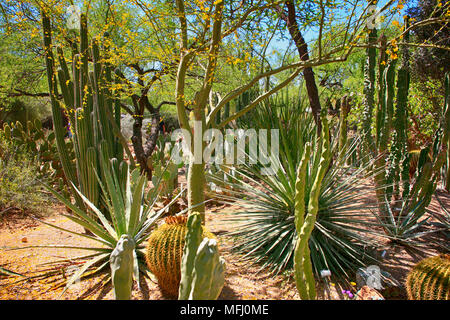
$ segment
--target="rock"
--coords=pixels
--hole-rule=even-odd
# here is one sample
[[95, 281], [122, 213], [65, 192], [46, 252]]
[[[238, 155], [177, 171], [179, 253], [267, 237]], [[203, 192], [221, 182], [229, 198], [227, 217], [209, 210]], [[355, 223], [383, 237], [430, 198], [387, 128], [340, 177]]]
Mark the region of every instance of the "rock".
[[365, 286], [369, 286], [370, 288], [379, 289], [377, 290], [383, 289], [383, 287], [381, 283], [381, 271], [379, 267], [374, 265], [372, 265], [365, 268], [359, 268], [356, 273], [356, 278], [357, 288], [361, 288]]
[[27, 237], [24, 237], [20, 240], [24, 243], [27, 243], [28, 241]]
[[380, 269], [376, 266], [370, 266], [366, 268], [359, 268], [356, 274], [356, 278], [357, 288], [361, 289], [366, 286], [371, 289], [379, 290], [380, 296], [390, 298], [398, 298], [401, 294], [401, 284], [396, 280], [392, 276], [389, 272], [384, 271]]
[[355, 300], [385, 300], [384, 298], [377, 290], [366, 285], [365, 285], [356, 293], [355, 298]]

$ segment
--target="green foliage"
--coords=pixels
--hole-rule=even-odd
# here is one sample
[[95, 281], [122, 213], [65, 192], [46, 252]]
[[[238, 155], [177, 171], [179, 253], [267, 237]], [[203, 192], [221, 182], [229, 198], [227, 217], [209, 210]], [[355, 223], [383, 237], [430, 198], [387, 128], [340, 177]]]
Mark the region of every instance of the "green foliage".
[[[55, 60], [53, 54], [50, 19], [45, 12], [42, 12], [42, 20], [43, 24], [45, 56], [50, 94], [56, 143], [66, 181], [70, 188], [77, 187], [96, 207], [100, 207], [103, 212], [108, 215], [106, 208], [101, 201], [100, 194], [101, 184], [107, 183], [101, 174], [100, 184], [94, 177], [94, 172], [100, 172], [101, 157], [108, 159], [116, 159], [113, 168], [121, 184], [125, 184], [124, 177], [123, 144], [133, 167], [133, 160], [124, 140], [120, 134], [120, 103], [109, 86], [113, 82], [111, 67], [105, 60], [108, 56], [107, 48], [104, 49], [101, 57], [99, 45], [95, 39], [89, 48], [87, 21], [86, 15], [81, 15], [80, 48], [73, 47], [72, 64], [72, 76], [70, 74], [66, 59], [62, 48], [58, 47], [58, 53], [59, 69], [55, 73]], [[67, 129], [63, 126], [61, 111], [66, 112], [70, 120], [73, 135], [72, 139], [75, 153], [75, 166], [71, 161], [69, 151], [64, 141], [64, 137]], [[87, 210], [84, 203], [78, 193], [74, 192], [75, 201], [80, 209]], [[63, 103], [57, 99], [58, 95], [58, 80], [62, 92]], [[92, 64], [88, 61], [92, 58]]]
[[[186, 234], [188, 229], [186, 225], [187, 219], [184, 215], [165, 218], [165, 223], [152, 232], [148, 240], [146, 252], [146, 258], [147, 264], [150, 270], [156, 277], [163, 292], [172, 297], [178, 297], [179, 287], [181, 276], [181, 264]], [[203, 237], [214, 238], [212, 234], [203, 229]]]
[[15, 146], [12, 142], [5, 138], [4, 134], [0, 134], [0, 211], [8, 209], [12, 207], [24, 210], [38, 211], [46, 203], [51, 199], [40, 192], [41, 186], [38, 178], [45, 178], [45, 176], [40, 176], [39, 165], [30, 153], [22, 146]]
[[441, 254], [439, 255], [424, 259], [414, 266], [407, 276], [406, 285], [409, 300], [450, 300], [450, 254]]
[[153, 172], [152, 181], [155, 185], [159, 185], [159, 190], [153, 190], [163, 197], [172, 198], [175, 192], [178, 186], [178, 169], [182, 167], [185, 163], [176, 164], [171, 157], [173, 150], [175, 146], [175, 142], [171, 141], [171, 137], [168, 135], [162, 135], [158, 137], [157, 145], [151, 156], [152, 168]]
[[[39, 173], [39, 177], [45, 176], [54, 183], [58, 183], [60, 179], [64, 179], [64, 173], [62, 169], [61, 163], [57, 153], [57, 149], [55, 141], [55, 134], [51, 131], [43, 129], [40, 121], [36, 119], [34, 122], [28, 121], [25, 127], [19, 122], [7, 124], [5, 123], [3, 127], [3, 134], [6, 139], [19, 148], [25, 150], [37, 161], [37, 169]], [[70, 158], [73, 162], [74, 156], [73, 145], [70, 140], [66, 142]]]
[[[420, 227], [428, 221], [431, 216], [426, 216], [426, 208], [431, 201], [431, 197], [435, 192], [440, 173], [440, 169], [445, 161], [445, 150], [442, 149], [441, 140], [441, 131], [438, 130], [433, 145], [429, 145], [421, 149], [410, 188], [403, 192], [401, 199], [392, 201], [388, 197], [388, 193], [384, 194], [383, 209], [378, 216], [380, 222], [388, 237], [395, 241], [407, 243], [415, 243], [416, 239], [428, 233], [437, 231], [439, 230], [421, 231]], [[409, 164], [411, 157], [409, 153], [406, 158]], [[383, 189], [387, 186], [380, 186]]]
[[[297, 234], [297, 238], [294, 253], [294, 266], [297, 289], [302, 300], [311, 299], [315, 299], [316, 295], [315, 282], [312, 267], [309, 245], [309, 241], [317, 219], [317, 215], [319, 208], [319, 198], [322, 182], [331, 160], [331, 155], [329, 131], [328, 123], [326, 117], [322, 115], [322, 132], [319, 149], [321, 153], [317, 152], [316, 157], [320, 157], [320, 161], [314, 161], [312, 171], [314, 174], [309, 177], [313, 182], [309, 196], [305, 197], [305, 189], [306, 171], [310, 155], [311, 145], [307, 144], [302, 158], [298, 167], [295, 188], [295, 211], [295, 226]], [[309, 199], [308, 203], [305, 202], [305, 198]]]
[[225, 263], [219, 254], [216, 240], [203, 237], [202, 217], [198, 213], [194, 213], [189, 216], [187, 223], [187, 229], [181, 264], [181, 276], [178, 300], [213, 300], [217, 299], [221, 292], [224, 285]]
[[[426, 209], [436, 188], [440, 170], [445, 160], [445, 123], [441, 123], [441, 127], [435, 133], [434, 141], [421, 148], [417, 157], [412, 156], [418, 152], [409, 152], [408, 147], [408, 101], [410, 81], [409, 68], [409, 52], [407, 47], [403, 47], [400, 67], [397, 72], [397, 82], [396, 105], [394, 110], [394, 98], [395, 60], [389, 63], [386, 70], [383, 63], [379, 63], [379, 73], [384, 72], [384, 84], [379, 77], [379, 98], [384, 100], [379, 102], [379, 107], [377, 117], [377, 155], [375, 162], [374, 173], [379, 210], [378, 219], [388, 237], [394, 241], [417, 244], [416, 240], [427, 233], [437, 231], [422, 232], [420, 228], [430, 218], [426, 216]], [[409, 36], [407, 31], [404, 36], [407, 41]], [[390, 132], [392, 126], [393, 132], [392, 138]], [[409, 27], [406, 19], [405, 28]]]
[[[321, 152], [316, 140], [316, 132], [311, 114], [306, 113], [301, 105], [290, 105], [282, 101], [278, 105], [275, 99], [271, 99], [267, 104], [259, 107], [252, 113], [255, 123], [268, 124], [257, 128], [279, 129], [280, 139], [279, 157], [272, 158], [273, 166], [279, 168], [275, 175], [262, 175], [259, 165], [243, 165], [239, 168], [233, 168], [235, 175], [227, 175], [236, 182], [231, 184], [230, 196], [219, 195], [225, 201], [236, 202], [243, 207], [229, 218], [236, 223], [236, 231], [232, 232], [236, 242], [234, 248], [245, 255], [247, 259], [277, 273], [293, 267], [294, 248], [296, 239], [295, 218], [295, 188], [298, 168], [305, 151], [305, 145], [310, 142], [314, 154], [309, 159], [304, 181], [305, 189], [305, 203], [309, 203], [309, 199], [316, 175]], [[350, 277], [349, 271], [365, 265], [364, 257], [373, 262], [367, 248], [375, 243], [369, 236], [374, 226], [373, 222], [367, 220], [364, 210], [370, 209], [370, 205], [358, 202], [368, 191], [361, 190], [360, 181], [365, 168], [356, 170], [342, 165], [357, 146], [350, 144], [346, 155], [337, 157], [337, 140], [334, 136], [331, 143], [334, 157], [342, 159], [343, 163], [333, 163], [327, 170], [318, 195], [318, 207], [317, 220], [309, 242], [314, 273], [319, 276], [321, 270], [326, 269], [330, 270], [334, 276], [344, 279]]]
[[[147, 181], [145, 175], [140, 175], [139, 170], [130, 171], [127, 165], [122, 168], [124, 176], [120, 181], [115, 170], [116, 159], [108, 160], [103, 156], [101, 163], [101, 172], [94, 171], [94, 176], [101, 187], [101, 197], [108, 213], [108, 217], [75, 186], [73, 187], [85, 204], [95, 216], [92, 217], [79, 207], [73, 204], [70, 199], [65, 197], [46, 185], [47, 189], [59, 200], [72, 210], [72, 215], [63, 214], [64, 216], [86, 229], [89, 233], [81, 233], [67, 229], [42, 221], [44, 223], [63, 231], [92, 240], [100, 245], [96, 247], [71, 245], [73, 246], [37, 246], [42, 247], [61, 248], [59, 247], [88, 250], [92, 253], [85, 256], [80, 257], [74, 261], [83, 261], [80, 267], [67, 282], [64, 292], [77, 280], [99, 272], [109, 265], [111, 270], [111, 275], [106, 281], [112, 280], [116, 299], [126, 299], [130, 297], [131, 291], [132, 277], [139, 285], [139, 276], [140, 272], [146, 275], [148, 271], [144, 262], [145, 256], [143, 242], [147, 240], [149, 232], [166, 208], [154, 212], [155, 199], [145, 200], [149, 197], [146, 191]], [[101, 182], [100, 176], [104, 178], [105, 184]], [[133, 260], [129, 261], [132, 254]], [[124, 185], [121, 181], [125, 181]]]

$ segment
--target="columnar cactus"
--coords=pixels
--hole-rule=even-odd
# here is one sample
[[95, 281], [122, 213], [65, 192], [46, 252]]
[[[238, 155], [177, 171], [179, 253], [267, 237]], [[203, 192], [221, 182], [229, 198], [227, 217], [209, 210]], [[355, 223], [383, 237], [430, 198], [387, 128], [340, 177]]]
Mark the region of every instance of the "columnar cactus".
[[387, 55], [386, 51], [387, 45], [387, 40], [385, 35], [381, 35], [379, 40], [380, 46], [380, 50], [378, 64], [378, 75], [377, 80], [378, 98], [378, 102], [376, 108], [376, 146], [379, 152], [380, 151], [384, 152], [387, 144], [386, 139], [387, 135], [385, 131], [386, 109], [386, 102], [385, 97], [386, 93], [385, 86], [386, 88], [385, 77], [385, 71], [387, 60]]
[[406, 284], [408, 299], [413, 300], [450, 300], [450, 254], [443, 254], [424, 259], [414, 266], [407, 276]]
[[199, 213], [194, 213], [189, 216], [187, 224], [186, 243], [184, 247], [181, 268], [181, 279], [178, 299], [183, 300], [213, 300], [217, 299], [221, 292], [224, 285], [225, 266], [225, 262], [219, 255], [217, 244], [216, 240], [207, 238], [202, 236], [202, 221]]
[[367, 59], [364, 68], [364, 107], [362, 124], [363, 142], [363, 162], [365, 163], [368, 161], [369, 157], [374, 151], [374, 143], [371, 131], [372, 121], [372, 116], [375, 100], [375, 75], [376, 53], [377, 30], [375, 28], [368, 30], [368, 38], [367, 43], [369, 47], [367, 49]]
[[[81, 15], [80, 32], [80, 50], [74, 49], [72, 61], [72, 75], [71, 75], [62, 49], [58, 47], [57, 54], [59, 69], [55, 72], [55, 62], [52, 47], [50, 17], [43, 11], [42, 16], [44, 35], [44, 43], [47, 73], [52, 109], [53, 121], [56, 143], [63, 170], [69, 187], [75, 186], [97, 206], [100, 204], [100, 186], [95, 177], [94, 172], [101, 172], [99, 146], [103, 146], [110, 159], [115, 157], [120, 164], [123, 158], [123, 148], [118, 138], [120, 130], [117, 126], [117, 119], [120, 119], [120, 109], [118, 103], [109, 85], [112, 83], [110, 66], [106, 63], [102, 63], [98, 44], [93, 40], [91, 52], [89, 48], [88, 41], [87, 20], [85, 15]], [[71, 161], [65, 139], [67, 129], [63, 124], [61, 113], [62, 109], [69, 117], [72, 133], [72, 138], [75, 154], [75, 166]], [[77, 204], [80, 208], [84, 208], [84, 204], [76, 192], [73, 192]], [[58, 80], [62, 93], [63, 101], [58, 100]], [[92, 68], [89, 68], [89, 57], [92, 57]], [[119, 171], [116, 176], [120, 176]]]
[[347, 140], [348, 122], [347, 118], [350, 111], [350, 99], [346, 94], [342, 99], [341, 107], [340, 108], [339, 129], [339, 153], [342, 158], [346, 153], [347, 147]]
[[314, 182], [309, 193], [309, 201], [306, 209], [305, 196], [305, 181], [307, 166], [310, 157], [311, 149], [311, 145], [307, 145], [297, 173], [295, 203], [295, 223], [297, 234], [297, 238], [294, 255], [294, 266], [297, 289], [302, 300], [307, 299], [316, 299], [316, 294], [315, 283], [310, 255], [309, 240], [315, 224], [319, 207], [319, 198], [321, 185], [331, 160], [331, 156], [330, 141], [328, 123], [325, 115], [322, 115], [322, 131], [316, 152], [312, 170], [312, 178]]
[[[397, 103], [395, 111], [394, 125], [395, 131], [395, 139], [393, 140], [392, 161], [391, 175], [395, 185], [394, 195], [399, 189], [398, 183], [403, 180], [403, 195], [404, 199], [409, 190], [409, 164], [407, 140], [408, 139], [407, 130], [407, 110], [409, 86], [409, 53], [408, 49], [405, 45], [401, 50], [402, 56], [401, 66], [398, 71], [397, 88]], [[408, 42], [409, 34], [407, 31], [404, 36], [405, 42]], [[405, 31], [408, 27], [408, 20], [406, 17], [405, 22]]]

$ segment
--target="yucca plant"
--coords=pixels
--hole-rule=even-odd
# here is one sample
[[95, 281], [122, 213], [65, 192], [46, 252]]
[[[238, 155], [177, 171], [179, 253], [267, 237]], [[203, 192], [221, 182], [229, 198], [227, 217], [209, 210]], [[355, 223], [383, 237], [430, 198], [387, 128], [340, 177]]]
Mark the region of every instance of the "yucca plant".
[[[311, 143], [313, 152], [307, 166], [305, 180], [305, 204], [309, 201], [308, 197], [312, 187], [318, 157], [313, 156], [319, 151], [316, 139], [316, 131], [313, 125], [312, 115], [307, 113], [301, 105], [293, 106], [271, 100], [265, 108], [261, 108], [253, 114], [255, 122], [270, 123], [272, 129], [276, 128], [280, 130], [279, 157], [272, 157], [272, 163], [279, 168], [275, 175], [261, 175], [261, 165], [251, 165], [245, 164], [236, 169], [235, 181], [232, 185], [231, 196], [219, 196], [225, 201], [238, 202], [243, 208], [229, 218], [238, 224], [237, 231], [231, 233], [235, 238], [236, 243], [235, 248], [252, 261], [270, 269], [276, 273], [292, 268], [296, 238], [295, 223], [295, 188], [298, 166], [303, 155], [306, 143]], [[348, 146], [346, 154], [341, 156], [336, 155], [338, 140], [335, 136], [331, 139], [334, 157], [342, 162], [334, 163], [327, 170], [320, 189], [317, 220], [309, 242], [312, 265], [317, 276], [321, 270], [328, 269], [336, 276], [346, 279], [351, 276], [349, 271], [365, 265], [365, 258], [372, 263], [375, 261], [371, 256], [368, 248], [376, 243], [369, 235], [376, 232], [372, 229], [377, 224], [368, 211], [372, 205], [365, 203], [360, 199], [372, 191], [362, 187], [360, 181], [366, 168], [354, 169], [343, 165], [356, 147], [357, 143]]]

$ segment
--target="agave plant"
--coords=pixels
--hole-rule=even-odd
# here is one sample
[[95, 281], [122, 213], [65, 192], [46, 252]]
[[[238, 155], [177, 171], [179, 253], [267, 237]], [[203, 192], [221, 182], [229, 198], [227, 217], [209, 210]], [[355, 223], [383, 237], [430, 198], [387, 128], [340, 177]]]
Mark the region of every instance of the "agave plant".
[[116, 299], [131, 299], [132, 278], [139, 284], [139, 272], [149, 276], [145, 261], [145, 256], [143, 243], [146, 239], [151, 229], [166, 208], [176, 201], [177, 196], [165, 207], [155, 212], [153, 208], [157, 197], [148, 199], [146, 190], [147, 178], [136, 169], [130, 172], [128, 165], [124, 163], [126, 172], [125, 185], [122, 185], [113, 168], [116, 163], [115, 159], [108, 160], [103, 157], [102, 166], [102, 176], [106, 184], [101, 183], [98, 173], [94, 171], [102, 191], [102, 203], [108, 210], [111, 220], [107, 219], [100, 209], [96, 207], [93, 203], [74, 186], [73, 187], [89, 209], [90, 214], [73, 204], [71, 200], [58, 193], [49, 186], [45, 185], [48, 190], [71, 210], [72, 214], [63, 214], [68, 218], [88, 230], [91, 234], [77, 232], [43, 221], [43, 223], [66, 232], [95, 241], [99, 246], [63, 246], [59, 245], [47, 246], [31, 246], [39, 247], [66, 248], [88, 250], [90, 254], [77, 258], [77, 261], [85, 261], [67, 282], [63, 293], [77, 280], [96, 274], [110, 266], [111, 274], [105, 281], [111, 281], [114, 289], [114, 295]]
[[[276, 273], [292, 268], [296, 236], [294, 215], [296, 172], [304, 151], [304, 147], [307, 142], [312, 144], [313, 154], [307, 166], [305, 181], [305, 204], [309, 201], [308, 197], [312, 188], [314, 172], [317, 168], [315, 153], [319, 152], [312, 117], [301, 106], [277, 105], [268, 106], [254, 114], [255, 122], [270, 123], [270, 128], [280, 128], [279, 157], [271, 157], [272, 163], [280, 169], [273, 175], [261, 175], [260, 165], [243, 165], [236, 169], [237, 174], [233, 177], [236, 181], [232, 186], [231, 196], [220, 195], [226, 201], [232, 202], [236, 201], [244, 208], [229, 218], [238, 223], [237, 231], [232, 232], [236, 242], [235, 248], [252, 261], [270, 269]], [[345, 155], [336, 155], [338, 138], [332, 137], [332, 144], [336, 160], [328, 169], [322, 183], [319, 198], [319, 209], [316, 223], [309, 242], [313, 267], [316, 274], [325, 269], [330, 270], [333, 275], [346, 279], [350, 276], [349, 271], [365, 265], [369, 262], [375, 262], [368, 249], [377, 244], [374, 238], [377, 221], [371, 217], [370, 211], [371, 205], [375, 209], [375, 204], [364, 203], [360, 199], [371, 192], [361, 184], [361, 178], [365, 177], [365, 167], [355, 169], [344, 165], [357, 146], [358, 140], [348, 147]]]

